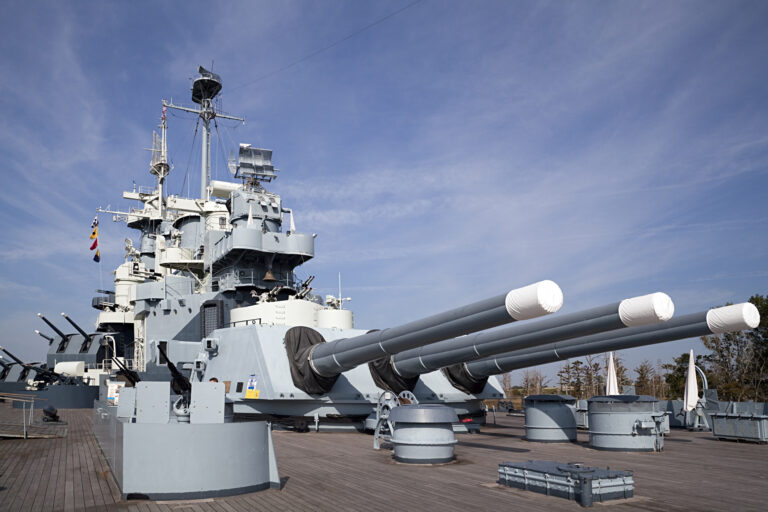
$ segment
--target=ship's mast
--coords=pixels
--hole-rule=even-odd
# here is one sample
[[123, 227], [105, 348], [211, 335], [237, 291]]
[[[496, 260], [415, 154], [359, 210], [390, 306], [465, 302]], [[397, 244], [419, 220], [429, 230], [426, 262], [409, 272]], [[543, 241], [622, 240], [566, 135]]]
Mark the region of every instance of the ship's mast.
[[164, 100], [163, 105], [168, 108], [194, 113], [199, 115], [203, 122], [201, 170], [201, 199], [205, 200], [209, 199], [208, 185], [210, 181], [210, 121], [217, 117], [245, 122], [243, 118], [223, 114], [215, 111], [212, 101], [220, 91], [222, 87], [221, 78], [217, 75], [200, 66], [198, 70], [200, 76], [194, 80], [192, 88], [192, 101], [200, 105], [199, 110], [175, 105]]
[[150, 166], [150, 172], [158, 177], [158, 206], [160, 218], [164, 218], [165, 207], [164, 204], [163, 187], [165, 179], [170, 171], [170, 167], [167, 157], [167, 133], [166, 108], [164, 105], [160, 123], [161, 136], [159, 141], [155, 132], [153, 134], [153, 153]]

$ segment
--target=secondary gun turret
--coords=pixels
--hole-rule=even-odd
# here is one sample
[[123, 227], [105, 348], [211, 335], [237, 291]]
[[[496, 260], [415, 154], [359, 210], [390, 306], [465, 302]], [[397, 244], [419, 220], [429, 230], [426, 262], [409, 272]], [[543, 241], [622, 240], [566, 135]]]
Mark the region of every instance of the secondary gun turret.
[[370, 332], [355, 337], [326, 342], [318, 331], [304, 327], [294, 327], [285, 334], [285, 344], [289, 359], [293, 381], [298, 388], [310, 394], [321, 394], [329, 391], [341, 373], [355, 367], [399, 352], [442, 340], [498, 326], [518, 320], [524, 320], [556, 312], [562, 307], [563, 295], [559, 287], [553, 281], [542, 281], [498, 296], [388, 329]]
[[25, 363], [20, 359], [3, 347], [0, 347], [0, 350], [9, 356], [17, 363], [23, 367], [35, 371], [38, 376], [41, 377], [44, 382], [48, 383], [59, 382], [63, 384], [82, 384], [82, 380], [66, 376], [38, 365], [27, 363]]
[[68, 316], [63, 311], [60, 315], [64, 318], [83, 336], [84, 340], [81, 348], [81, 352], [86, 352], [90, 346], [93, 339], [93, 335], [87, 333], [76, 323]]
[[36, 315], [43, 320], [62, 340], [66, 340], [67, 339], [67, 335], [65, 334], [60, 330], [45, 317], [40, 313]]

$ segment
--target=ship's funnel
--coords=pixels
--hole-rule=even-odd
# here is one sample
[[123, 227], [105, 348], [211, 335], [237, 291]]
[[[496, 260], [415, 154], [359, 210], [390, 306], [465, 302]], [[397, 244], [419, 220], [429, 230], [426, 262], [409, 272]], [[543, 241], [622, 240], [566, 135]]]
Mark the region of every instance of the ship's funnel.
[[327, 392], [333, 384], [340, 373], [355, 367], [401, 351], [512, 322], [556, 312], [561, 308], [563, 298], [561, 289], [553, 281], [542, 281], [498, 296], [385, 330], [375, 331], [359, 336], [325, 343], [321, 335], [315, 331], [300, 327], [289, 330], [285, 339], [286, 346], [291, 364], [294, 384], [312, 394]]
[[612, 332], [566, 340], [533, 349], [516, 351], [494, 357], [461, 364], [445, 369], [446, 373], [464, 380], [466, 387], [481, 388], [489, 376], [505, 373], [514, 370], [576, 357], [643, 346], [689, 338], [755, 328], [760, 324], [760, 313], [752, 303], [742, 303], [675, 318], [663, 325], [638, 327]]

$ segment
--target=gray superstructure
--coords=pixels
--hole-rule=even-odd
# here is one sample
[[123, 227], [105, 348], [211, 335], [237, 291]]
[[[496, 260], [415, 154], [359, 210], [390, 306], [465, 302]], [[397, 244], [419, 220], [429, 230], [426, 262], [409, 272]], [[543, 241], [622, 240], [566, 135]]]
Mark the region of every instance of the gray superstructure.
[[[279, 174], [272, 162], [272, 151], [241, 143], [227, 164], [235, 181], [210, 181], [209, 133], [215, 118], [241, 119], [216, 112], [214, 101], [222, 86], [219, 76], [200, 67], [200, 76], [192, 82], [192, 100], [198, 105], [192, 108], [164, 101], [159, 133], [154, 136], [150, 172], [157, 182], [153, 188], [136, 188], [123, 194], [123, 198], [136, 201], [142, 206], [125, 211], [103, 210], [139, 233], [138, 241], [126, 240], [126, 260], [115, 272], [115, 290], [94, 299], [94, 307], [100, 308], [99, 325], [129, 333], [133, 354], [126, 354], [127, 364], [145, 380], [168, 374], [162, 352], [195, 383], [214, 379], [224, 383], [235, 414], [279, 420], [300, 425], [347, 422], [358, 427], [371, 412], [384, 388], [366, 364], [382, 357], [444, 339], [557, 311], [562, 303], [562, 294], [555, 283], [543, 282], [376, 334], [354, 328], [352, 312], [343, 308], [343, 297], [320, 297], [312, 293], [311, 278], [301, 281], [295, 276], [295, 268], [314, 257], [314, 235], [296, 231], [292, 210], [266, 188]], [[200, 116], [203, 134], [200, 198], [186, 198], [166, 194], [165, 180], [171, 171], [166, 147], [167, 109], [176, 109]], [[495, 381], [471, 396], [455, 388], [439, 371], [417, 377], [414, 392], [422, 403], [449, 403], [459, 415], [484, 418], [482, 399], [503, 396]], [[311, 361], [294, 362], [301, 350], [318, 348]]]
[[[159, 134], [154, 134], [150, 172], [157, 184], [150, 188], [138, 187], [122, 196], [141, 205], [126, 211], [102, 210], [138, 232], [138, 241], [126, 240], [126, 261], [115, 270], [115, 288], [93, 302], [100, 310], [98, 330], [120, 332], [133, 350], [126, 363], [145, 380], [157, 380], [167, 375], [165, 355], [194, 382], [222, 381], [235, 415], [320, 428], [326, 424], [359, 426], [371, 414], [382, 391], [411, 390], [421, 404], [440, 403], [452, 406], [461, 419], [484, 420], [483, 400], [504, 396], [496, 379], [483, 379], [479, 385], [465, 386], [462, 377], [440, 369], [508, 351], [602, 331], [667, 321], [674, 306], [665, 294], [657, 293], [535, 324], [512, 325], [486, 334], [486, 329], [557, 312], [563, 300], [561, 289], [552, 281], [541, 281], [497, 296], [380, 331], [355, 329], [352, 312], [343, 308], [343, 297], [313, 295], [310, 281], [296, 278], [296, 268], [314, 257], [314, 235], [297, 231], [292, 211], [268, 186], [279, 174], [272, 161], [272, 151], [241, 143], [227, 163], [234, 181], [210, 181], [210, 131], [215, 118], [242, 119], [216, 111], [215, 100], [222, 87], [221, 77], [201, 67], [192, 87], [193, 108], [164, 101]], [[166, 141], [168, 108], [199, 115], [203, 133], [200, 198], [187, 198], [166, 194], [165, 180], [171, 171]]]

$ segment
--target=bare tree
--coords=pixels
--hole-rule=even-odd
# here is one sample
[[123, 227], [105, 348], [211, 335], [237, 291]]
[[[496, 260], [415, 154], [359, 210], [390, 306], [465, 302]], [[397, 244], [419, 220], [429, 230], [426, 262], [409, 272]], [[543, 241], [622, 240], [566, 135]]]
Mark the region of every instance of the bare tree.
[[541, 394], [548, 381], [540, 371], [527, 369], [524, 374], [523, 381], [523, 387], [526, 396], [530, 395]]
[[508, 372], [502, 375], [502, 386], [506, 399], [510, 399], [512, 395], [511, 390], [512, 392], [512, 376], [511, 372]]

